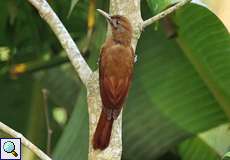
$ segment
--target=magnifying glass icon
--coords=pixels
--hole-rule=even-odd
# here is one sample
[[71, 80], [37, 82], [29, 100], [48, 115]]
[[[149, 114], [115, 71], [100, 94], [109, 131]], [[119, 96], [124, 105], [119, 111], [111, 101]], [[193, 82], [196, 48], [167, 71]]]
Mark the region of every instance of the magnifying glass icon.
[[3, 144], [3, 148], [5, 152], [13, 154], [13, 156], [17, 157], [18, 155], [15, 150], [15, 146], [13, 142], [9, 141], [8, 141]]

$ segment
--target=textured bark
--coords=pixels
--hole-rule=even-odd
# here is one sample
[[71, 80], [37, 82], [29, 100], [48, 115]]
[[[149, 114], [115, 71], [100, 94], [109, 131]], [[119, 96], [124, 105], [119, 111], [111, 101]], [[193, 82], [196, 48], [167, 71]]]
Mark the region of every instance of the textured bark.
[[95, 71], [92, 75], [90, 82], [88, 84], [88, 96], [87, 94], [88, 100], [89, 120], [89, 129], [90, 133], [89, 138], [89, 157], [88, 155], [89, 160], [117, 160], [121, 159], [122, 143], [121, 139], [122, 118], [122, 113], [118, 118], [115, 122], [114, 122], [111, 136], [110, 145], [103, 151], [98, 150], [94, 150], [92, 147], [92, 138], [97, 125], [97, 122], [99, 118], [101, 111], [101, 105], [102, 107], [99, 89], [99, 76], [97, 71]]

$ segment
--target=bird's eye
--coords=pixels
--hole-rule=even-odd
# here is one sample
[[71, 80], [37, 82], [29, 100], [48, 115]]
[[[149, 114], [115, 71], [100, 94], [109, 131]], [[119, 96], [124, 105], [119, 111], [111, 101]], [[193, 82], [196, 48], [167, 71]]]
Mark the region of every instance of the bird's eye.
[[117, 28], [121, 26], [121, 25], [120, 21], [117, 19], [113, 19], [112, 24], [115, 29], [119, 29]]

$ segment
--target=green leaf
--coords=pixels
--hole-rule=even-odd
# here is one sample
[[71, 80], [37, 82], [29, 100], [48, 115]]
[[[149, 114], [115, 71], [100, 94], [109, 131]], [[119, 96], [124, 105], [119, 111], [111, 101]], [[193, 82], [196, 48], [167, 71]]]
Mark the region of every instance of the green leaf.
[[229, 150], [230, 140], [229, 124], [225, 124], [212, 129], [198, 135], [197, 137], [187, 140], [180, 145], [179, 148], [179, 152], [183, 160], [198, 160], [196, 159], [203, 160], [218, 160], [222, 157], [223, 157], [225, 153]]
[[[47, 141], [46, 139], [47, 135], [47, 129], [45, 119], [44, 107], [44, 103], [42, 94], [41, 87], [38, 81], [34, 80], [34, 83], [32, 88], [33, 90], [31, 97], [30, 99], [27, 99], [31, 101], [29, 111], [27, 123], [27, 128], [25, 136], [32, 142], [41, 149], [45, 150]], [[28, 148], [24, 147], [23, 147], [22, 151], [24, 160], [25, 159], [29, 159], [32, 160], [37, 159], [37, 156], [31, 151]]]
[[194, 138], [189, 140], [188, 140], [185, 142], [180, 146], [180, 150], [181, 158], [184, 160], [218, 160], [220, 159], [220, 156], [209, 146], [201, 139], [199, 138]]
[[71, 0], [71, 4], [68, 14], [68, 16], [69, 18], [73, 10], [79, 1], [80, 0]]
[[6, 124], [18, 131], [22, 133], [26, 133], [27, 124], [25, 123], [28, 119], [29, 112], [30, 108], [32, 95], [33, 91], [33, 83], [34, 83], [33, 79], [29, 76], [21, 77], [16, 79], [12, 79], [6, 75], [5, 75], [0, 77], [0, 86], [1, 90], [0, 95], [1, 99], [1, 103], [0, 107], [1, 111], [0, 113], [1, 121]]
[[[0, 5], [1, 11], [0, 22], [0, 34], [1, 32], [0, 40], [0, 44], [7, 47], [11, 49], [11, 63], [23, 63], [41, 58], [45, 54], [49, 53], [55, 55], [59, 54], [62, 49], [61, 45], [58, 42], [54, 34], [43, 20], [38, 16], [37, 12], [32, 5], [26, 1], [3, 0]], [[77, 41], [85, 36], [87, 28], [87, 15], [88, 1], [80, 1], [78, 5], [79, 6], [77, 12], [73, 11], [71, 16], [68, 20], [67, 16], [66, 16], [69, 10], [69, 1], [49, 1], [51, 6], [58, 15], [61, 20], [71, 34], [75, 41]]]
[[0, 14], [1, 14], [0, 19], [0, 23], [1, 21], [0, 26], [0, 31], [1, 35], [0, 37], [0, 41], [1, 43], [4, 39], [4, 35], [7, 33], [5, 33], [5, 29], [7, 22], [7, 18], [8, 14], [7, 9], [7, 1], [2, 1], [0, 4], [0, 8], [2, 8]]
[[[127, 107], [125, 108], [123, 130], [124, 159], [152, 159], [162, 153], [185, 138], [192, 135], [206, 130], [227, 121], [226, 115], [218, 101], [218, 97], [213, 93], [207, 85], [207, 83], [199, 73], [196, 68], [185, 55], [183, 51], [175, 40], [167, 40], [160, 31], [156, 32], [151, 28], [151, 30], [146, 30], [139, 41], [137, 53], [140, 53], [135, 70], [133, 86], [129, 98]], [[197, 30], [202, 28], [203, 32], [198, 36], [207, 37], [213, 32], [222, 31], [213, 38], [206, 41], [218, 48], [218, 52], [224, 52], [229, 51], [229, 46], [227, 42], [222, 45], [225, 47], [218, 47], [219, 39], [228, 39], [229, 37], [224, 26], [215, 15], [206, 9], [195, 5], [190, 5], [182, 10], [183, 14], [178, 14], [177, 18], [188, 22], [189, 17], [183, 16], [189, 13], [194, 17], [194, 14], [198, 15], [202, 15], [202, 21], [196, 21], [200, 18], [196, 15], [190, 23], [194, 22], [193, 27], [187, 28], [188, 36], [193, 34]], [[208, 29], [204, 24], [212, 23], [214, 21], [215, 26], [212, 30]], [[230, 79], [224, 79], [221, 84], [227, 88]], [[209, 53], [216, 49], [210, 47], [203, 53]], [[187, 24], [178, 24], [179, 29], [184, 28]], [[223, 71], [228, 72], [230, 68], [224, 68]], [[230, 97], [224, 97], [224, 100], [228, 100]], [[198, 46], [202, 50], [203, 45]], [[230, 55], [229, 52], [223, 55]], [[183, 36], [179, 33], [179, 38]]]
[[[196, 70], [211, 92], [215, 97], [217, 101], [230, 118], [230, 83], [230, 38], [229, 33], [221, 22], [213, 13], [202, 7], [197, 5], [192, 4], [190, 5], [186, 5], [183, 9], [178, 11], [176, 15], [176, 21], [179, 28], [178, 32], [179, 36], [177, 40], [178, 43], [183, 50], [185, 55], [193, 65]], [[193, 19], [189, 21], [188, 19]]]
[[184, 1], [182, 0], [147, 0], [147, 2], [151, 10], [154, 14], [158, 13], [163, 10], [172, 5], [181, 1]]
[[227, 152], [223, 158], [223, 160], [230, 160], [230, 152], [228, 152], [228, 154]]
[[212, 129], [198, 135], [200, 139], [201, 139], [209, 146], [221, 157], [225, 156], [224, 155], [230, 148], [229, 149], [230, 143], [230, 136], [229, 123], [225, 123], [227, 124], [224, 124]]
[[[1, 110], [0, 115], [1, 121], [12, 128], [21, 133], [26, 137], [34, 144], [40, 148], [44, 149], [46, 141], [45, 139], [46, 133], [45, 126], [45, 122], [43, 106], [43, 101], [41, 95], [41, 89], [39, 84], [30, 76], [23, 76], [15, 79], [11, 79], [8, 75], [5, 75], [0, 77], [0, 83], [1, 93], [0, 91], [1, 103], [0, 108]], [[31, 160], [35, 157], [32, 152], [23, 147], [23, 154], [25, 154], [24, 158], [27, 158]], [[7, 137], [10, 136], [6, 134], [2, 135], [1, 133], [1, 137]]]
[[77, 159], [80, 160], [87, 160], [88, 154], [88, 141], [89, 141], [88, 137], [89, 133], [88, 126], [88, 112], [87, 107], [86, 92], [85, 90], [81, 90], [76, 106], [74, 110], [67, 126], [54, 152], [53, 159], [56, 160], [60, 160], [64, 159], [73, 160]]
[[44, 72], [40, 73], [37, 75], [41, 81], [43, 87], [47, 89], [49, 92], [49, 96], [53, 101], [53, 102], [62, 107], [65, 107], [70, 110], [75, 106], [77, 97], [79, 93], [80, 87], [80, 82], [78, 78], [79, 77], [75, 77], [75, 72], [71, 65], [70, 64], [66, 64], [59, 67], [52, 68]]

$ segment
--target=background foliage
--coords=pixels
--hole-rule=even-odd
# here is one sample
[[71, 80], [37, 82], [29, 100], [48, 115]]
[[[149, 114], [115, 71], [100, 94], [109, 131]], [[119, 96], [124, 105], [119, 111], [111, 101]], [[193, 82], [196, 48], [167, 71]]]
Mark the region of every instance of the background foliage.
[[[182, 160], [216, 160], [221, 158], [226, 154], [225, 159], [229, 156], [230, 137], [228, 124], [230, 115], [230, 34], [220, 20], [207, 8], [194, 4], [189, 4], [155, 25], [151, 26], [145, 30], [138, 43], [137, 50], [138, 60], [135, 66], [135, 75], [127, 103], [124, 110], [123, 127], [123, 151], [122, 160], [148, 160], [152, 159], [165, 160], [169, 159]], [[46, 130], [44, 114], [44, 102], [41, 90], [45, 87], [48, 91], [48, 108], [53, 132], [52, 139], [52, 155], [54, 159], [87, 160], [88, 142], [88, 117], [86, 99], [86, 92], [78, 78], [56, 38], [45, 22], [41, 19], [35, 9], [30, 6], [26, 1], [3, 0], [0, 4], [1, 9], [0, 14], [0, 87], [1, 106], [0, 120], [23, 134], [44, 150], [46, 149]], [[104, 19], [95, 12], [95, 8], [101, 8], [108, 11], [108, 2], [91, 0], [53, 1], [49, 0], [50, 3], [80, 48], [84, 57], [93, 69], [97, 69], [97, 61], [101, 45], [105, 39], [106, 23]], [[145, 19], [150, 17], [178, 1], [172, 0], [148, 0], [142, 2], [142, 15]], [[30, 151], [23, 149], [24, 159], [28, 160], [37, 159]]]

